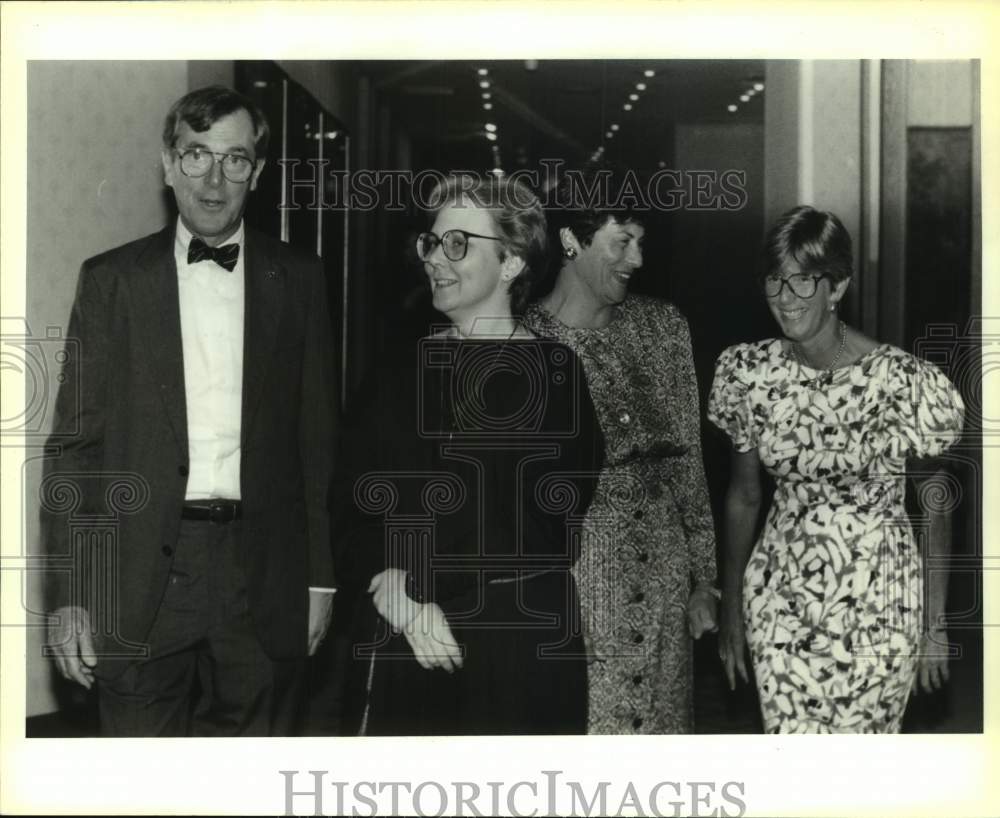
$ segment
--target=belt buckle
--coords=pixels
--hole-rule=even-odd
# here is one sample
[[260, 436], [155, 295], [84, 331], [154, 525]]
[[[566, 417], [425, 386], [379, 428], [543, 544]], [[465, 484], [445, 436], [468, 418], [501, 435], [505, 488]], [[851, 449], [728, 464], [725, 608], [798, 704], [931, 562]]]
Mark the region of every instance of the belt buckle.
[[216, 524], [223, 524], [231, 522], [234, 518], [234, 509], [232, 505], [220, 503], [212, 503], [209, 510], [210, 514], [209, 519]]

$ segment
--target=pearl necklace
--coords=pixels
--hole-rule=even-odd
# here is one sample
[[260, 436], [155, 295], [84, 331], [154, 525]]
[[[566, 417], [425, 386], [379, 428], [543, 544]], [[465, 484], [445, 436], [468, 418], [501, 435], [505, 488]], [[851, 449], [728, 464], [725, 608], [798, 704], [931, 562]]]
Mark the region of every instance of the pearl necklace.
[[[828, 381], [832, 379], [832, 374], [843, 353], [846, 346], [846, 325], [843, 321], [839, 321], [840, 333], [840, 345], [836, 355], [829, 365], [823, 369], [822, 374], [813, 380], [814, 383], [819, 383], [824, 380]], [[802, 366], [817, 369], [817, 367], [812, 367], [805, 359], [801, 351], [799, 343], [795, 343], [792, 347], [797, 362]]]

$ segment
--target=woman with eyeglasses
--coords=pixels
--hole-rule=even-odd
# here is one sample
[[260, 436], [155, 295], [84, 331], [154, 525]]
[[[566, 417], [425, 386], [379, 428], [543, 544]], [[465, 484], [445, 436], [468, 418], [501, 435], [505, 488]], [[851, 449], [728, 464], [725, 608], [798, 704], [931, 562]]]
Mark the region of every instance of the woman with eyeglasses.
[[502, 179], [476, 180], [458, 176], [436, 190], [433, 228], [418, 237], [417, 246], [436, 308], [449, 323], [420, 342], [398, 378], [383, 378], [386, 388], [371, 417], [372, 432], [355, 436], [370, 450], [350, 489], [354, 519], [344, 533], [365, 577], [377, 620], [355, 652], [364, 658], [367, 693], [362, 732], [372, 735], [583, 733], [586, 725], [586, 670], [572, 566], [578, 556], [579, 529], [603, 458], [603, 442], [580, 363], [566, 346], [537, 339], [518, 321], [533, 277], [543, 267], [546, 245], [546, 220], [538, 200], [525, 186]]
[[[802, 206], [785, 213], [767, 235], [762, 252], [762, 291], [784, 337], [730, 347], [718, 358], [707, 417], [729, 435], [732, 445], [731, 477], [725, 505], [725, 545], [719, 651], [731, 688], [737, 675], [748, 681], [744, 652], [748, 643], [767, 732], [898, 732], [910, 692], [935, 690], [948, 679], [943, 622], [947, 577], [940, 569], [930, 574], [925, 616], [922, 557], [904, 506], [905, 474], [908, 462], [926, 509], [930, 556], [946, 555], [950, 549], [948, 477], [933, 460], [961, 435], [964, 405], [954, 387], [936, 367], [891, 345], [876, 342], [840, 319], [837, 312], [853, 274], [851, 238], [836, 215]], [[762, 533], [753, 544], [762, 500], [760, 466], [774, 479], [775, 490]]]

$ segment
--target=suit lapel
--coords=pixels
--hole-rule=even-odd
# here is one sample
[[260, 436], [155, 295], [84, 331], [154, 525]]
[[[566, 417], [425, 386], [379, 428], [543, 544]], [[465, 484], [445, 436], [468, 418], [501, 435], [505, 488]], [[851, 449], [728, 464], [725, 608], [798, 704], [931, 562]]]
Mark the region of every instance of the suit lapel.
[[243, 391], [241, 433], [242, 446], [246, 446], [247, 435], [262, 394], [267, 372], [272, 363], [280, 318], [284, 306], [285, 270], [271, 258], [257, 235], [247, 227], [245, 240], [246, 254], [244, 266], [245, 314], [244, 324]]
[[186, 459], [188, 448], [186, 421], [186, 407], [177, 274], [174, 252], [175, 226], [172, 224], [151, 238], [150, 243], [137, 259], [134, 273], [130, 278], [133, 283], [132, 296], [135, 307], [136, 325], [144, 335], [149, 365], [180, 450]]

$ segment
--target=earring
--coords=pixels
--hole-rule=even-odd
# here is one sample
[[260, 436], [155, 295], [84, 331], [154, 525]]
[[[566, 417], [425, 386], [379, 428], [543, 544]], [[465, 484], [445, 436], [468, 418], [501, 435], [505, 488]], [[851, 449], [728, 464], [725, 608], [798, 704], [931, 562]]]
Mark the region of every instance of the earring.
[[833, 313], [836, 309], [837, 301], [832, 301], [829, 306], [829, 311]]
[[565, 247], [563, 253], [563, 254], [567, 259], [571, 259], [576, 258], [577, 252], [574, 248], [570, 247]]

